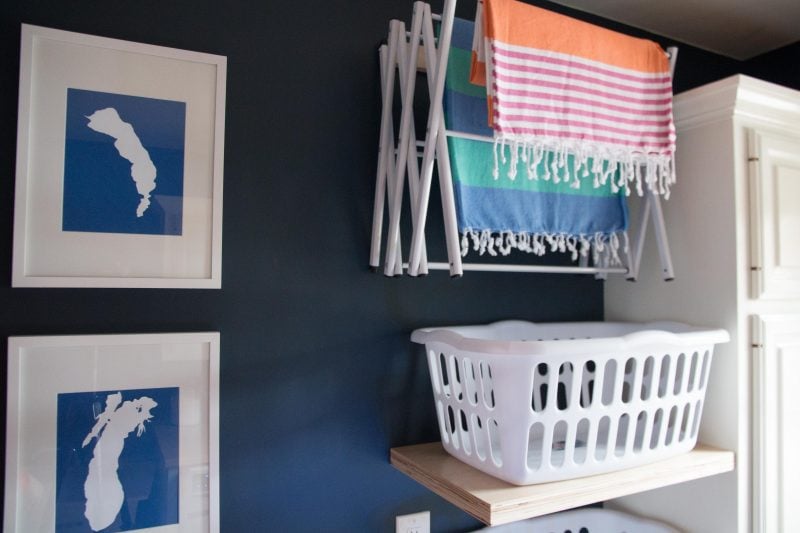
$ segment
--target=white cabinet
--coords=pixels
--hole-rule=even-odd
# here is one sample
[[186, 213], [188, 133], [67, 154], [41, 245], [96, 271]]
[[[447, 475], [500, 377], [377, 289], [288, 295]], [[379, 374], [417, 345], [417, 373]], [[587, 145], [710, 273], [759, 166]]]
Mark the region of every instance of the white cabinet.
[[800, 92], [739, 75], [686, 92], [674, 98], [677, 135], [677, 183], [669, 200], [663, 203], [676, 280], [662, 282], [654, 239], [648, 239], [637, 283], [611, 278], [605, 283], [606, 320], [677, 320], [700, 326], [723, 327], [729, 331], [732, 342], [716, 347], [699, 439], [706, 444], [736, 451], [735, 472], [614, 500], [611, 505], [661, 519], [691, 533], [800, 531], [800, 509], [790, 500], [800, 487], [800, 462], [793, 454], [800, 437], [800, 403], [791, 401], [791, 392], [800, 390], [800, 343], [800, 305]]
[[800, 489], [800, 454], [797, 447], [800, 442], [800, 403], [797, 396], [800, 392], [800, 314], [782, 314], [778, 315], [758, 315], [753, 317], [753, 420], [755, 437], [753, 451], [754, 507], [755, 530], [766, 532], [800, 532], [800, 509], [794, 502]]
[[800, 207], [800, 138], [785, 136], [751, 130], [748, 137], [749, 160], [751, 164], [751, 233], [752, 293], [753, 298], [785, 299], [800, 298]]

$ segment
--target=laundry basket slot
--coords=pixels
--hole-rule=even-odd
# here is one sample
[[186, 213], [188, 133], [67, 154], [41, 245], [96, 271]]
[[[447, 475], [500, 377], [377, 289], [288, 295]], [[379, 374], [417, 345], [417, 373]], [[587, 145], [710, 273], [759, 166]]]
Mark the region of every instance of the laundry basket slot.
[[488, 325], [416, 330], [411, 339], [425, 344], [443, 446], [454, 456], [490, 474], [515, 484], [546, 482], [611, 471], [647, 463], [692, 450], [696, 441], [714, 344], [728, 341], [724, 330], [705, 330], [674, 323], [635, 324], [619, 323], [568, 323], [539, 325], [515, 320]]

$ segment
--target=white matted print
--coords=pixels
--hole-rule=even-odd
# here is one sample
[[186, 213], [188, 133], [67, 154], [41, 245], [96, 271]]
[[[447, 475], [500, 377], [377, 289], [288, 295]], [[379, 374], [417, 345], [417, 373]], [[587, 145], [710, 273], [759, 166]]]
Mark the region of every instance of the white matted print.
[[218, 332], [169, 334], [15, 337], [9, 339], [8, 368], [8, 401], [4, 531], [59, 533], [141, 531], [195, 533], [219, 531], [218, 405], [219, 336]]
[[226, 57], [22, 25], [12, 286], [220, 288], [221, 282], [222, 183], [226, 76]]

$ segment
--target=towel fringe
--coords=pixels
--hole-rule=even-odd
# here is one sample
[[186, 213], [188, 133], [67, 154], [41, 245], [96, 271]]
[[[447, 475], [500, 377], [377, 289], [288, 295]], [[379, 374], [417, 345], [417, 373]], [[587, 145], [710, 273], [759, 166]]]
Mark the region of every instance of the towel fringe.
[[570, 253], [572, 261], [576, 261], [580, 258], [591, 255], [594, 265], [617, 266], [622, 264], [620, 252], [627, 254], [629, 250], [629, 240], [626, 230], [607, 234], [599, 232], [591, 235], [577, 235], [546, 233], [537, 233], [505, 231], [496, 232], [486, 229], [481, 230], [467, 229], [461, 232], [461, 257], [467, 256], [472, 243], [472, 250], [481, 255], [488, 254], [492, 256], [502, 255], [507, 256], [515, 249], [519, 251], [541, 256], [548, 252]]
[[[517, 178], [517, 165], [524, 164], [528, 179], [569, 183], [571, 188], [580, 188], [582, 181], [591, 178], [593, 187], [598, 188], [610, 183], [612, 194], [622, 189], [628, 197], [634, 189], [639, 196], [644, 196], [645, 188], [668, 199], [676, 178], [673, 153], [633, 153], [611, 146], [556, 140], [533, 139], [496, 135], [494, 141], [494, 178], [499, 180], [500, 166], [508, 165], [506, 176], [513, 181]], [[574, 159], [570, 165], [569, 155]], [[538, 173], [541, 166], [543, 174]], [[619, 173], [619, 179], [613, 179]]]

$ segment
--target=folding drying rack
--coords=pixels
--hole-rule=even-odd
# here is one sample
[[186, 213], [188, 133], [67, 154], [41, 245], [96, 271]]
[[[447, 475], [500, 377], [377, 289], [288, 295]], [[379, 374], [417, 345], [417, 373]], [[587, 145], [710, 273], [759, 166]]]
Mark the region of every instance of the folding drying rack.
[[[391, 20], [386, 44], [379, 47], [382, 100], [381, 122], [374, 202], [370, 265], [373, 270], [379, 270], [385, 204], [388, 205], [388, 228], [383, 272], [387, 276], [402, 275], [404, 267], [411, 276], [425, 275], [430, 270], [449, 270], [452, 277], [460, 277], [465, 270], [480, 271], [592, 274], [602, 278], [609, 274], [625, 274], [630, 281], [637, 279], [648, 221], [652, 219], [664, 280], [671, 280], [674, 276], [666, 230], [659, 196], [647, 186], [638, 220], [638, 229], [630, 247], [622, 252], [623, 263], [620, 267], [601, 264], [589, 265], [588, 257], [582, 255], [575, 266], [559, 266], [524, 264], [474, 263], [462, 262], [449, 155], [446, 137], [459, 137], [494, 143], [494, 138], [447, 130], [444, 123], [443, 106], [444, 87], [456, 4], [456, 0], [445, 0], [442, 15], [432, 14], [430, 5], [420, 1], [414, 3], [410, 32], [402, 21]], [[438, 167], [439, 185], [442, 204], [448, 262], [428, 262], [426, 253], [425, 228], [435, 163]], [[417, 141], [414, 123], [414, 97], [417, 75], [420, 71], [426, 74], [430, 99], [425, 138]], [[406, 177], [408, 181], [412, 230], [409, 261], [405, 264], [402, 259], [400, 223]], [[396, 82], [400, 90], [401, 111], [397, 139], [395, 135], [393, 111]], [[670, 59], [670, 73], [674, 72], [677, 48], [671, 47], [666, 51]], [[441, 22], [438, 39], [434, 35], [434, 19]]]

